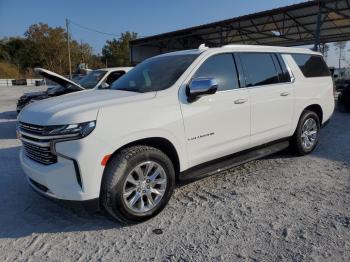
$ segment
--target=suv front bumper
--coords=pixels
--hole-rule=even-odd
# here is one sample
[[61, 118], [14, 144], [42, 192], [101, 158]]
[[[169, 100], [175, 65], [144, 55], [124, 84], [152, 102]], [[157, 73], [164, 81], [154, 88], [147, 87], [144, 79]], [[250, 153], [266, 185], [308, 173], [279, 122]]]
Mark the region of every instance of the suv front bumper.
[[24, 154], [23, 149], [21, 149], [20, 156], [20, 161], [25, 174], [26, 174], [29, 184], [38, 192], [50, 198], [64, 200], [83, 201], [97, 198], [97, 197], [83, 191], [77, 179], [76, 169], [72, 160], [59, 157], [58, 156], [57, 163], [49, 165], [43, 165], [29, 158]]

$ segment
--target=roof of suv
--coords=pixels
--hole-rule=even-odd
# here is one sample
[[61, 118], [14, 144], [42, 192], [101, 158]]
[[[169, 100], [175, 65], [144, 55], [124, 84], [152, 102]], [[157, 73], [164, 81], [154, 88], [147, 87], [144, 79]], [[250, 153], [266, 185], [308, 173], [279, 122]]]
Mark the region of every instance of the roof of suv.
[[321, 53], [310, 50], [310, 49], [294, 47], [267, 46], [263, 45], [227, 45], [220, 47], [209, 48], [204, 46], [205, 45], [201, 45], [198, 49], [194, 49], [181, 51], [172, 52], [164, 54], [159, 55], [158, 57], [160, 56], [177, 55], [196, 54], [200, 54], [204, 52], [212, 52], [226, 50], [241, 52], [245, 51], [246, 52], [268, 52], [287, 53], [308, 54], [321, 55]]

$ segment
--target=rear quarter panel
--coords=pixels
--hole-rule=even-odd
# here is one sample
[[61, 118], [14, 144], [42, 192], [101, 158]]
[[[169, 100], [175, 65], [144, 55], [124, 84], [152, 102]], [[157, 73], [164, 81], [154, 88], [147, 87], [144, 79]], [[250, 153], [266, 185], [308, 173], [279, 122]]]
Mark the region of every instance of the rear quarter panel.
[[300, 117], [305, 108], [311, 105], [316, 104], [321, 106], [323, 112], [323, 116], [322, 123], [326, 122], [331, 116], [334, 110], [334, 105], [333, 82], [331, 76], [323, 77], [314, 77], [306, 78], [298, 66], [295, 62], [291, 55], [283, 55], [284, 58], [292, 72], [295, 79], [295, 88], [294, 92], [295, 100], [294, 113], [290, 135], [292, 135], [295, 131]]

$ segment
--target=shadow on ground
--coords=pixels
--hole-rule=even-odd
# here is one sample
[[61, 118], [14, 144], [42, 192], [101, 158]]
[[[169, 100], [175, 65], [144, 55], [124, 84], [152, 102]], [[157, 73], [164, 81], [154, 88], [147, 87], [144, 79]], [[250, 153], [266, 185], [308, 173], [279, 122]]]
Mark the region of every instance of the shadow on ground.
[[316, 149], [311, 155], [312, 156], [345, 163], [350, 165], [350, 143], [348, 142], [350, 137], [350, 113], [335, 111], [328, 125], [321, 130], [321, 134], [320, 138], [319, 143]]
[[16, 137], [16, 126], [17, 120], [16, 122], [17, 114], [15, 111], [6, 111], [0, 113], [0, 140], [3, 139], [15, 139]]
[[5, 122], [0, 122], [0, 140], [5, 139], [15, 139], [16, 137], [16, 125], [17, 121], [9, 121]]
[[0, 120], [13, 120], [17, 118], [17, 114], [16, 111], [4, 111], [6, 112], [1, 112], [0, 115]]
[[83, 231], [100, 230], [114, 228], [121, 228], [121, 225], [111, 220], [101, 212], [92, 214], [87, 212], [81, 207], [68, 204], [54, 202], [39, 195], [31, 189], [27, 183], [19, 162], [19, 153], [20, 147], [12, 147], [0, 149], [0, 190], [1, 194], [0, 217], [0, 238], [13, 238], [24, 237], [36, 233], [78, 232]]
[[[338, 112], [337, 110], [332, 117], [328, 125], [327, 125], [321, 129], [319, 142], [315, 150], [309, 155], [311, 156], [345, 163], [350, 165], [350, 143], [347, 142], [350, 136], [350, 113]], [[293, 151], [288, 149], [273, 155], [266, 157], [266, 159], [279, 158], [287, 158], [300, 157], [291, 152]], [[339, 143], [339, 141], [344, 141], [344, 143]]]

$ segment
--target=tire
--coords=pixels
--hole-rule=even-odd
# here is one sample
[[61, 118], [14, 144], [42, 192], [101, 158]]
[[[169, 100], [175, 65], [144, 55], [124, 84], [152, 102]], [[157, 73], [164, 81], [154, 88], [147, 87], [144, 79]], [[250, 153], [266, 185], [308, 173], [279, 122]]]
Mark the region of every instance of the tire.
[[[320, 127], [320, 121], [318, 116], [314, 111], [305, 110], [302, 114], [298, 123], [297, 128], [291, 140], [291, 146], [294, 152], [299, 155], [302, 156], [310, 153], [314, 150], [317, 145], [319, 137]], [[312, 124], [316, 124], [314, 128], [316, 132], [314, 136], [311, 136], [312, 132], [306, 133], [305, 132], [309, 128], [305, 126], [310, 124]], [[309, 140], [310, 144], [307, 143]]]
[[155, 148], [147, 146], [134, 146], [122, 150], [108, 161], [104, 174], [102, 182], [101, 195], [101, 204], [111, 216], [120, 222], [128, 224], [132, 224], [142, 222], [155, 216], [164, 209], [171, 197], [175, 186], [175, 173], [173, 165], [168, 156], [161, 151]]

